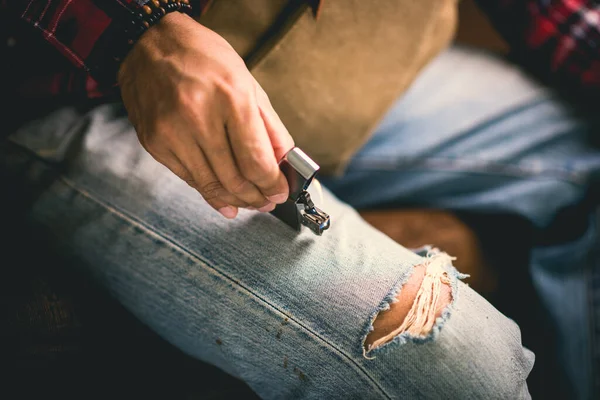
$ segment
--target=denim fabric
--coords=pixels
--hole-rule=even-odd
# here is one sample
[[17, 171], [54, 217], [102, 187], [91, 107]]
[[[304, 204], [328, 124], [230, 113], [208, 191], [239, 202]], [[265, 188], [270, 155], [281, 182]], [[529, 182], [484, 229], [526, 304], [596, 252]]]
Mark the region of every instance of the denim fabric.
[[[320, 203], [336, 223], [322, 238], [305, 231], [298, 235], [272, 216], [244, 210], [236, 221], [227, 221], [211, 209], [197, 194], [142, 150], [119, 105], [106, 105], [81, 116], [72, 109], [63, 109], [40, 123], [27, 126], [13, 137], [15, 141], [29, 139], [28, 148], [46, 160], [68, 158], [63, 174], [49, 186], [38, 190], [29, 212], [29, 221], [46, 232], [57, 250], [77, 261], [73, 264], [87, 271], [143, 322], [186, 353], [213, 364], [247, 382], [262, 398], [499, 398], [528, 398], [525, 380], [533, 364], [533, 354], [521, 346], [519, 328], [463, 283], [454, 281], [454, 301], [445, 323], [438, 322], [438, 335], [425, 343], [395, 341], [365, 358], [362, 345], [375, 312], [384, 308], [423, 257], [402, 247], [366, 224], [355, 211], [326, 191]], [[37, 189], [51, 163], [37, 161], [29, 153], [9, 148], [3, 149], [3, 168]], [[64, 152], [66, 142], [77, 151]]]
[[[243, 210], [235, 221], [227, 221], [210, 208], [199, 195], [149, 156], [140, 145], [120, 105], [104, 105], [83, 113], [68, 107], [27, 125], [11, 136], [11, 145], [1, 146], [0, 167], [35, 190], [28, 209], [28, 221], [45, 233], [59, 251], [73, 259], [73, 265], [89, 273], [138, 318], [184, 352], [215, 365], [247, 382], [262, 398], [459, 398], [504, 399], [529, 398], [525, 381], [533, 363], [533, 354], [521, 346], [519, 328], [461, 281], [451, 266], [454, 299], [427, 340], [402, 337], [364, 356], [363, 342], [377, 312], [385, 308], [424, 257], [404, 248], [366, 224], [355, 211], [326, 189], [319, 205], [331, 215], [333, 227], [320, 238], [305, 230], [298, 235], [272, 216]], [[544, 118], [552, 116], [553, 109], [496, 127], [507, 107], [518, 116], [519, 100], [540, 102], [541, 91], [512, 69], [488, 58], [454, 49], [439, 57], [383, 123], [381, 129], [354, 160], [345, 178], [326, 181], [336, 194], [353, 205], [376, 205], [414, 199], [430, 205], [471, 207], [494, 210], [518, 197], [518, 208], [542, 226], [561, 205], [578, 200], [578, 195], [565, 189], [575, 185], [566, 177], [558, 179], [535, 162], [515, 164], [519, 174], [487, 169], [488, 165], [503, 167], [502, 160], [489, 161], [500, 154], [523, 154], [524, 143], [552, 152], [544, 143]], [[530, 197], [559, 188], [557, 197], [544, 202], [543, 213]], [[497, 81], [500, 89], [512, 87], [490, 99], [483, 83]], [[467, 82], [475, 83], [473, 70], [485, 72], [470, 98]], [[46, 170], [58, 171], [58, 178], [49, 184], [42, 179]], [[566, 117], [555, 123], [566, 129], [579, 124]], [[508, 128], [520, 128], [528, 121], [527, 135], [516, 135]], [[436, 68], [456, 72], [455, 82], [448, 73], [437, 79]], [[479, 134], [480, 119], [493, 134]], [[519, 185], [519, 177], [536, 182]], [[512, 86], [503, 74], [515, 77]], [[547, 106], [562, 109], [549, 100]], [[476, 154], [473, 160], [460, 154]], [[470, 145], [459, 145], [464, 138]]]
[[600, 309], [597, 290], [592, 292], [592, 273], [598, 274], [597, 233], [593, 207], [586, 206], [588, 192], [597, 186], [600, 167], [600, 151], [589, 143], [589, 136], [599, 134], [593, 130], [598, 121], [571, 108], [549, 90], [535, 83], [516, 67], [487, 54], [464, 48], [456, 47], [446, 52], [429, 65], [409, 91], [394, 107], [382, 122], [376, 134], [355, 157], [345, 175], [338, 179], [325, 179], [324, 183], [344, 201], [355, 207], [397, 206], [409, 203], [449, 209], [496, 213], [513, 213], [527, 218], [541, 237], [550, 228], [558, 213], [568, 207], [574, 208], [573, 219], [557, 229], [565, 229], [583, 219], [588, 231], [564, 241], [534, 248], [531, 255], [531, 272], [534, 284], [539, 293], [557, 331], [560, 361], [576, 399], [593, 399], [592, 380], [600, 371], [593, 368], [592, 348], [600, 343], [591, 341], [594, 316]]

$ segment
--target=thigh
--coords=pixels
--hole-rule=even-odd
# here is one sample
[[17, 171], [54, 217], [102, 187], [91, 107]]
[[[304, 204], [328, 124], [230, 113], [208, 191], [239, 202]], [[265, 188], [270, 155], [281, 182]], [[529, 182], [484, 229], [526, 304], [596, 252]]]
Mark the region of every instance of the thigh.
[[547, 226], [561, 208], [581, 201], [600, 166], [600, 152], [590, 144], [589, 136], [597, 122], [590, 117], [581, 115], [562, 101], [551, 91], [539, 85], [514, 66], [495, 56], [473, 49], [454, 47], [442, 54], [428, 66], [405, 95], [394, 105], [371, 138], [351, 162], [344, 177], [325, 179], [326, 185], [343, 200], [359, 208], [407, 204], [415, 204], [462, 210], [515, 213], [524, 216], [538, 226]]
[[392, 108], [371, 138], [353, 159], [343, 177], [324, 179], [325, 184], [342, 199], [357, 207], [397, 207], [402, 204], [415, 204], [448, 209], [519, 215], [533, 223], [535, 247], [531, 253], [529, 268], [533, 281], [559, 339], [558, 349], [559, 361], [576, 393], [583, 399], [589, 392], [593, 374], [590, 361], [594, 346], [589, 335], [598, 306], [595, 294], [591, 289], [592, 275], [597, 269], [597, 229], [593, 219], [597, 199], [593, 198], [600, 165], [600, 152], [591, 139], [597, 134], [598, 117], [581, 113], [550, 90], [539, 85], [517, 67], [497, 57], [477, 50], [455, 47], [442, 54], [427, 67], [408, 92]]
[[[307, 231], [297, 234], [270, 215], [243, 211], [235, 221], [227, 221], [210, 208], [197, 193], [151, 158], [140, 145], [120, 106], [107, 104], [81, 116], [70, 108], [21, 129], [10, 140], [20, 146], [3, 146], [0, 160], [3, 169], [34, 190], [26, 203], [29, 222], [45, 232], [57, 249], [72, 258], [75, 266], [88, 272], [139, 319], [186, 353], [216, 365], [242, 379], [264, 398], [391, 398], [424, 397], [489, 398], [490, 393], [504, 393], [506, 398], [527, 397], [525, 379], [532, 365], [533, 355], [521, 346], [518, 327], [452, 275], [453, 301], [428, 337], [420, 339], [404, 335], [366, 355], [362, 344], [378, 311], [387, 308], [422, 257], [404, 248], [366, 224], [354, 210], [325, 191], [320, 206], [332, 216], [333, 226], [320, 238]], [[65, 161], [55, 181], [41, 180], [44, 170], [53, 169], [48, 160]]]

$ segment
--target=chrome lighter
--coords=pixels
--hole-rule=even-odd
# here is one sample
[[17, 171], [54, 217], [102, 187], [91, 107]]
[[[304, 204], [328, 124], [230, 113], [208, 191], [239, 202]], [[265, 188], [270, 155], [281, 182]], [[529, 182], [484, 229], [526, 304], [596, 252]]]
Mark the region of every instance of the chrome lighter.
[[272, 214], [287, 224], [295, 230], [300, 231], [302, 225], [306, 226], [319, 236], [330, 227], [330, 220], [329, 215], [315, 206], [307, 190], [315, 175], [320, 168], [313, 160], [300, 149], [296, 147], [288, 152], [279, 163], [280, 167], [287, 179], [290, 191], [288, 199], [285, 203], [278, 205], [272, 212]]

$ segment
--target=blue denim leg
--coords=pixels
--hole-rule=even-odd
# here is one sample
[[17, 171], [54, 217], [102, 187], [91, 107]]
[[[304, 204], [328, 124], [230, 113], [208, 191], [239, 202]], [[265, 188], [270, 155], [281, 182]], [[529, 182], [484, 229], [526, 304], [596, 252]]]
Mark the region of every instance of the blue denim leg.
[[[261, 397], [271, 399], [407, 399], [418, 398], [483, 399], [529, 399], [526, 380], [533, 363], [533, 354], [521, 346], [519, 328], [469, 287], [456, 279], [456, 271], [446, 264], [453, 290], [453, 301], [426, 340], [404, 335], [365, 355], [363, 342], [378, 311], [386, 308], [424, 257], [406, 249], [368, 225], [352, 208], [336, 199], [327, 189], [319, 205], [330, 214], [334, 225], [320, 238], [305, 230], [299, 235], [271, 215], [243, 210], [233, 222], [223, 219], [194, 191], [143, 150], [120, 105], [105, 105], [82, 115], [69, 107], [24, 127], [11, 138], [18, 146], [0, 146], [0, 168], [36, 196], [24, 200], [29, 223], [46, 236], [57, 251], [73, 261], [73, 266], [90, 274], [141, 321], [186, 353], [215, 365], [248, 383]], [[51, 160], [67, 160], [59, 170], [52, 167]], [[49, 169], [58, 177], [51, 182], [44, 178]], [[22, 196], [13, 190], [9, 195]]]
[[[471, 49], [456, 47], [448, 50], [429, 65], [405, 96], [399, 100], [382, 122], [374, 135], [353, 159], [344, 177], [322, 180], [341, 199], [358, 208], [415, 204], [440, 208], [497, 213], [513, 213], [526, 217], [540, 232], [547, 228], [561, 209], [581, 203], [593, 184], [600, 168], [600, 152], [588, 143], [593, 121], [578, 114], [549, 90], [538, 85], [513, 66], [493, 56]], [[593, 307], [589, 277], [591, 265], [588, 261], [596, 238], [595, 224], [590, 223], [587, 233], [573, 242], [534, 249], [531, 260], [531, 270], [535, 284], [555, 323], [561, 343], [560, 356], [570, 381], [576, 387], [578, 399], [590, 398], [591, 352], [590, 330]]]

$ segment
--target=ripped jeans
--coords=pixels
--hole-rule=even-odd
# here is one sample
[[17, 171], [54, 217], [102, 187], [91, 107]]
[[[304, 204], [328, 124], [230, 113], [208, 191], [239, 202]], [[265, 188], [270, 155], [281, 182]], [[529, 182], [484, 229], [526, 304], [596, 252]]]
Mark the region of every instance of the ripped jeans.
[[[423, 254], [407, 250], [364, 222], [353, 208], [412, 201], [431, 206], [489, 211], [515, 211], [542, 228], [560, 208], [580, 201], [587, 174], [600, 164], [597, 153], [583, 145], [584, 125], [547, 91], [533, 84], [515, 69], [492, 57], [455, 47], [438, 57], [390, 112], [379, 129], [352, 162], [344, 178], [322, 179], [327, 187], [317, 205], [331, 215], [332, 227], [320, 238], [305, 230], [298, 235], [272, 216], [243, 210], [235, 221], [226, 221], [206, 204], [199, 195], [149, 156], [141, 147], [120, 105], [104, 105], [83, 113], [67, 107], [19, 129], [1, 149], [0, 167], [21, 174], [20, 179], [35, 187], [54, 161], [64, 161], [59, 177], [39, 191], [28, 213], [31, 222], [52, 234], [52, 242], [63, 252], [77, 259], [77, 266], [89, 273], [141, 321], [184, 352], [212, 364], [241, 379], [263, 398], [399, 398], [513, 399], [529, 398], [526, 381], [535, 356], [521, 345], [519, 328], [460, 280], [450, 262], [443, 262], [443, 275], [452, 289], [452, 302], [423, 336], [404, 331], [369, 350], [363, 344], [379, 311], [386, 309], [419, 265], [429, 265], [444, 254]], [[580, 268], [564, 257], [554, 269], [570, 275], [567, 288], [547, 274], [545, 261], [561, 249], [540, 249], [531, 262], [536, 281], [550, 308], [558, 302], [552, 292], [576, 308], [565, 335], [588, 324], [589, 305], [571, 290], [587, 285], [578, 274]], [[568, 246], [588, 249], [589, 235]], [[590, 342], [578, 342], [567, 350], [589, 350]]]

